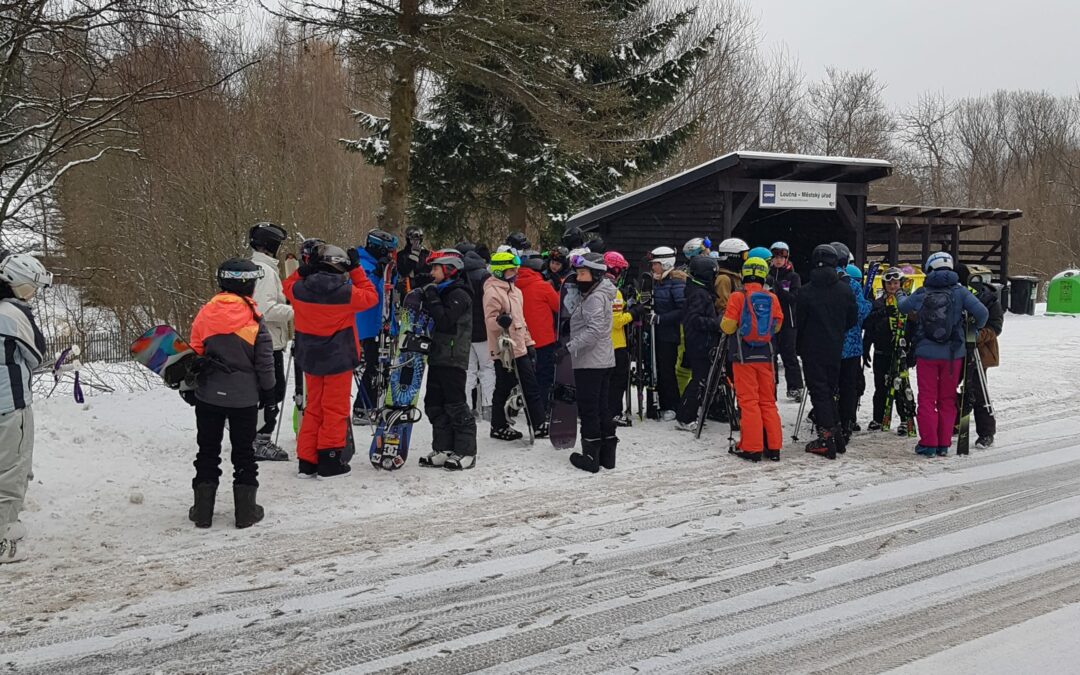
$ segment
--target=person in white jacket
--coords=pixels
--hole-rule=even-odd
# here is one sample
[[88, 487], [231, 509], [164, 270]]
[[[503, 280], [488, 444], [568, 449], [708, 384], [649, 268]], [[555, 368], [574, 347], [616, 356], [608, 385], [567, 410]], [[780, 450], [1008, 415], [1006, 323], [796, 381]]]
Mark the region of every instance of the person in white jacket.
[[289, 339], [289, 326], [293, 318], [293, 308], [288, 304], [284, 294], [276, 254], [288, 235], [281, 226], [268, 222], [259, 222], [252, 227], [249, 233], [249, 240], [252, 251], [251, 259], [262, 269], [263, 275], [256, 283], [253, 298], [272, 339], [275, 376], [275, 389], [274, 404], [261, 409], [254, 450], [256, 460], [289, 461], [289, 455], [285, 450], [273, 443], [272, 435], [277, 425], [282, 403], [287, 393], [284, 352]]
[[43, 363], [45, 348], [44, 337], [36, 325], [28, 303], [38, 290], [51, 285], [52, 275], [31, 255], [0, 253], [0, 356], [4, 360], [0, 372], [0, 563], [17, 562], [26, 559], [26, 551], [20, 546], [27, 529], [18, 519], [30, 477], [34, 440], [34, 422], [32, 408], [31, 373]]

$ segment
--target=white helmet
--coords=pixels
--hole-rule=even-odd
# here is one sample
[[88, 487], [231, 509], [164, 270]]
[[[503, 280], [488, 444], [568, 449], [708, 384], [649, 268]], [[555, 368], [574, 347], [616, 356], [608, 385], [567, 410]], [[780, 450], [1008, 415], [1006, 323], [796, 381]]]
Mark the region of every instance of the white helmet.
[[650, 252], [650, 261], [661, 264], [663, 271], [669, 271], [674, 268], [676, 259], [676, 252], [673, 248], [665, 246], [661, 246], [654, 249]]
[[707, 239], [701, 238], [692, 238], [685, 243], [682, 249], [684, 256], [689, 259], [696, 256], [705, 254], [709, 252], [709, 243]]
[[0, 280], [10, 285], [16, 297], [22, 300], [28, 300], [32, 298], [38, 289], [49, 287], [52, 283], [53, 277], [51, 273], [47, 271], [40, 261], [28, 254], [11, 254], [0, 261]]
[[940, 269], [954, 270], [954, 262], [953, 257], [948, 253], [943, 251], [932, 254], [928, 258], [925, 267], [926, 271], [934, 271]]
[[749, 247], [746, 242], [738, 238], [729, 238], [722, 241], [717, 248], [721, 258], [726, 258], [734, 255], [741, 256], [742, 253], [749, 251]]

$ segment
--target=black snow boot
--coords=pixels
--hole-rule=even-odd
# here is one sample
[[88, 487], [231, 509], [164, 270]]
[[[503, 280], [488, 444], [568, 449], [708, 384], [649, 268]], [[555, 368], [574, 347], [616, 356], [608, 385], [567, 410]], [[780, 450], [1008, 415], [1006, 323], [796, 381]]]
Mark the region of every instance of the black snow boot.
[[317, 471], [319, 479], [327, 479], [349, 474], [351, 470], [350, 466], [345, 460], [343, 454], [344, 449], [338, 448], [333, 449], [326, 449], [317, 451], [318, 458]]
[[841, 433], [840, 427], [835, 427], [832, 432], [834, 438], [835, 450], [837, 454], [842, 454], [846, 453], [846, 447], [850, 437], [850, 434]]
[[805, 449], [808, 453], [819, 455], [832, 460], [836, 459], [836, 435], [833, 430], [822, 430], [818, 438], [808, 443]]
[[598, 473], [600, 467], [598, 459], [601, 441], [600, 439], [582, 439], [582, 453], [571, 453], [569, 460], [576, 468], [593, 473]]
[[619, 440], [616, 436], [602, 438], [599, 454], [599, 462], [600, 466], [606, 469], [614, 469], [616, 465], [616, 451]]
[[240, 529], [246, 528], [262, 520], [264, 516], [264, 508], [256, 503], [257, 486], [249, 485], [233, 485], [235, 512], [235, 519], [236, 527]]
[[193, 487], [194, 497], [194, 504], [189, 509], [189, 519], [199, 528], [211, 528], [216, 497], [217, 483], [201, 483]]

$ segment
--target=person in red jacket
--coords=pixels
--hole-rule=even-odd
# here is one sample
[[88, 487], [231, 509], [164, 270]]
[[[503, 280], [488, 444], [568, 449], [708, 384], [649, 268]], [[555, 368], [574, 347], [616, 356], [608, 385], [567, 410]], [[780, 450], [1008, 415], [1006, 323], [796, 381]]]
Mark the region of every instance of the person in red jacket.
[[360, 363], [360, 346], [356, 335], [355, 314], [375, 305], [379, 301], [377, 292], [359, 265], [359, 255], [354, 247], [347, 253], [337, 245], [321, 244], [315, 249], [307, 264], [303, 265], [283, 283], [284, 292], [294, 309], [296, 359], [305, 376], [306, 406], [297, 440], [297, 453], [300, 477], [331, 478], [349, 473], [353, 448], [350, 419], [352, 372]]
[[516, 285], [522, 294], [524, 302], [524, 319], [535, 344], [536, 379], [546, 411], [550, 409], [549, 393], [554, 381], [556, 338], [554, 326], [560, 303], [559, 293], [541, 276], [544, 260], [539, 252], [530, 250], [523, 254], [521, 267], [518, 272]]

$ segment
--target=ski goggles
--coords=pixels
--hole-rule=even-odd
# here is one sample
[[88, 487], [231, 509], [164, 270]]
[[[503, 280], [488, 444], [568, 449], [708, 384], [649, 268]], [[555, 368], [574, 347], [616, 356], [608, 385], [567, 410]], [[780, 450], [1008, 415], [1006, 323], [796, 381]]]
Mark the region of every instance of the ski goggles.
[[576, 254], [569, 257], [572, 268], [585, 268], [599, 271], [606, 272], [607, 268], [606, 264], [601, 261], [591, 261], [585, 258], [583, 255]]
[[901, 281], [904, 277], [903, 273], [897, 270], [891, 270], [884, 273], [882, 278], [885, 282], [896, 281]]
[[250, 271], [227, 270], [219, 272], [219, 279], [242, 280], [240, 281], [257, 280], [263, 278], [264, 274], [263, 270], [261, 269]]

